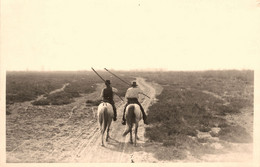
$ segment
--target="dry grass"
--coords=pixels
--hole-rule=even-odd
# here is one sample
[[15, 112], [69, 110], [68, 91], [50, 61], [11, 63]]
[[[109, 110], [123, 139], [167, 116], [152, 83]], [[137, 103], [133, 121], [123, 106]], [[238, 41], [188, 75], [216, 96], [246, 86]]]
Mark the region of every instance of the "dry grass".
[[[214, 148], [208, 144], [210, 140], [206, 138], [199, 138], [197, 132], [208, 132], [214, 137], [219, 137], [219, 139], [228, 142], [237, 142], [241, 143], [252, 142], [252, 134], [250, 134], [242, 127], [237, 125], [235, 126], [231, 124], [225, 119], [225, 115], [238, 114], [243, 107], [253, 107], [253, 71], [208, 71], [206, 72], [175, 72], [167, 73], [145, 74], [150, 79], [164, 86], [164, 91], [158, 96], [159, 102], [149, 108], [149, 122], [152, 124], [146, 130], [145, 136], [149, 138], [150, 140], [162, 143], [166, 148], [156, 153], [156, 156], [166, 160], [172, 159], [173, 160], [183, 159], [188, 151], [193, 156], [199, 158], [201, 155], [206, 154], [219, 153], [221, 151]], [[212, 133], [210, 129], [214, 127], [221, 127], [221, 131], [217, 134]], [[211, 92], [209, 93], [204, 93], [204, 91]], [[166, 154], [162, 152], [168, 152]]]
[[[253, 71], [207, 71], [205, 72], [164, 72], [148, 73], [138, 72], [134, 73], [122, 72], [115, 72], [122, 78], [130, 82], [137, 76], [143, 77], [160, 84], [164, 88], [161, 94], [157, 97], [159, 101], [149, 108], [149, 115], [148, 120], [150, 124], [146, 129], [145, 136], [151, 141], [159, 142], [164, 147], [159, 147], [155, 153], [156, 157], [161, 160], [182, 160], [190, 156], [199, 158], [205, 154], [216, 154], [222, 152], [209, 145], [213, 142], [207, 138], [198, 138], [199, 132], [209, 133], [213, 137], [219, 138], [221, 142], [230, 142], [245, 143], [252, 142], [252, 134], [247, 132], [245, 128], [236, 124], [232, 124], [225, 119], [225, 115], [239, 114], [241, 109], [245, 107], [249, 108], [249, 111], [253, 111]], [[45, 101], [43, 100], [40, 105], [59, 104], [68, 104], [81, 94], [94, 92], [96, 84], [103, 82], [92, 72], [77, 73], [56, 73], [52, 75], [26, 74], [15, 74], [7, 75], [7, 95], [12, 98], [7, 98], [7, 103], [13, 103], [19, 101], [25, 101], [34, 99], [38, 96], [47, 92]], [[85, 119], [91, 119], [91, 111], [85, 112], [76, 112], [77, 116], [69, 120], [69, 126], [64, 126], [65, 122], [56, 122], [60, 119], [68, 119], [70, 110], [64, 110], [63, 105], [59, 106], [45, 106], [54, 108], [51, 110], [46, 110], [39, 108], [42, 106], [34, 106], [29, 110], [19, 109], [19, 118], [12, 117], [12, 113], [8, 115], [7, 126], [7, 151], [13, 150], [15, 146], [21, 145], [23, 141], [33, 138], [38, 141], [44, 134], [44, 138], [53, 138], [53, 134], [59, 135], [61, 129], [69, 133], [74, 130], [69, 127], [76, 129], [85, 124]], [[110, 79], [113, 87], [117, 88], [119, 96], [124, 96], [126, 90], [129, 86], [104, 72], [98, 72], [106, 79]], [[66, 83], [71, 85], [62, 92], [48, 95], [51, 91], [59, 88]], [[100, 102], [92, 99], [85, 99], [89, 105], [95, 105]], [[222, 128], [218, 133], [212, 133], [210, 129], [214, 127]], [[50, 145], [36, 147], [35, 149], [44, 149], [44, 147], [53, 147], [50, 142]], [[40, 81], [46, 84], [41, 87], [35, 88]], [[12, 140], [12, 137], [18, 139], [20, 140]], [[46, 129], [40, 127], [45, 125]], [[47, 83], [50, 87], [45, 87]], [[42, 120], [38, 122], [33, 120]]]
[[[34, 100], [36, 97], [44, 94], [45, 98], [35, 101], [31, 104], [36, 105], [62, 105], [72, 103], [74, 98], [78, 97], [82, 94], [86, 94], [94, 92], [96, 89], [96, 83], [102, 83], [102, 80], [91, 71], [84, 72], [28, 72], [7, 72], [7, 104], [12, 104], [16, 102], [21, 102]], [[113, 77], [106, 72], [102, 71], [98, 71], [104, 79], [110, 79], [113, 87], [117, 88], [119, 92], [117, 94], [124, 97], [126, 90], [129, 86], [123, 83], [118, 79]], [[124, 75], [120, 71], [116, 73], [123, 79], [130, 83], [134, 78], [129, 75]], [[61, 88], [66, 82], [70, 84], [66, 87], [65, 87], [64, 91], [51, 94], [48, 94], [53, 90]]]

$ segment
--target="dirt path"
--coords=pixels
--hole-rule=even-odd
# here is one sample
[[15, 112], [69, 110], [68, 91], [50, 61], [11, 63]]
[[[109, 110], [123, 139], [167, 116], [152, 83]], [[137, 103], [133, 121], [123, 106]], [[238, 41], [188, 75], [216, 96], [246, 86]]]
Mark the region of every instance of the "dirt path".
[[[143, 121], [140, 122], [138, 135], [140, 139], [137, 142], [137, 147], [135, 147], [129, 143], [129, 135], [122, 137], [125, 126], [121, 125], [122, 113], [124, 104], [116, 96], [115, 98], [118, 114], [118, 119], [116, 122], [112, 122], [110, 133], [111, 139], [105, 143], [105, 147], [100, 147], [100, 133], [97, 122], [96, 114], [93, 114], [92, 107], [90, 106], [86, 106], [86, 99], [96, 100], [104, 84], [100, 84], [94, 93], [88, 94], [74, 100], [76, 101], [68, 105], [58, 106], [34, 106], [27, 102], [10, 108], [12, 114], [7, 117], [7, 162], [31, 162], [35, 163], [44, 162], [94, 162], [98, 163], [107, 162], [112, 162], [116, 163], [133, 161], [138, 162], [156, 162], [151, 153], [145, 152], [146, 142], [144, 135], [144, 126]], [[151, 99], [144, 97], [140, 98], [146, 113], [149, 105], [153, 104], [156, 91], [153, 86], [145, 82], [145, 80], [141, 78], [137, 78], [137, 84], [143, 89], [145, 94], [151, 97]]]
[[[61, 88], [57, 89], [54, 90], [49, 93], [50, 94], [58, 93], [59, 92], [64, 91], [65, 88], [71, 84], [69, 83], [65, 83]], [[42, 99], [46, 99], [47, 98], [43, 96], [45, 95], [41, 95], [37, 97], [35, 101], [38, 101]]]
[[[90, 131], [93, 131], [93, 135], [89, 140], [83, 141], [82, 146], [84, 147], [80, 147], [77, 155], [70, 160], [75, 162], [112, 162], [116, 163], [125, 162], [131, 162], [131, 160], [141, 162], [149, 162], [148, 157], [153, 156], [151, 155], [148, 156], [144, 151], [143, 146], [146, 140], [144, 136], [144, 125], [141, 120], [138, 133], [139, 138], [137, 147], [135, 147], [129, 143], [129, 135], [122, 137], [122, 134], [125, 128], [121, 123], [122, 113], [124, 105], [120, 105], [119, 101], [118, 114], [118, 120], [112, 123], [111, 130], [110, 135], [111, 133], [111, 139], [106, 143], [104, 148], [100, 146], [100, 132], [95, 127]], [[150, 99], [146, 98], [142, 98], [142, 104], [146, 112], [155, 95], [155, 89], [151, 86], [145, 82], [145, 80], [141, 78], [137, 78], [137, 83], [144, 92], [146, 94], [152, 98]]]
[[62, 88], [58, 89], [55, 90], [49, 93], [50, 94], [58, 93], [59, 92], [64, 91], [65, 88], [71, 84], [69, 83], [65, 83], [67, 84], [64, 84]]

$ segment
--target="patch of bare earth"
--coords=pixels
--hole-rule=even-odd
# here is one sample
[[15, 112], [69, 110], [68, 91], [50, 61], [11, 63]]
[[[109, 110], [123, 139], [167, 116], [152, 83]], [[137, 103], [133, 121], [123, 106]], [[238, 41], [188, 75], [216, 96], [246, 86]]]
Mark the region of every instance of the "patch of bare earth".
[[[216, 135], [220, 132], [221, 128], [219, 127], [215, 127], [217, 128], [212, 128], [210, 132], [200, 132], [199, 134], [199, 138], [205, 138], [209, 140], [210, 141], [214, 141], [216, 142], [212, 142], [211, 147], [212, 146], [216, 149], [220, 150], [221, 154], [207, 154], [202, 157], [203, 162], [204, 161], [211, 162], [252, 162], [253, 160], [253, 145], [252, 141], [251, 141], [244, 143], [239, 143], [224, 141], [221, 140], [217, 137], [213, 137], [209, 134], [212, 133]], [[242, 108], [239, 113], [234, 113], [228, 114], [224, 116], [225, 119], [230, 125], [239, 126], [243, 127], [250, 136], [242, 136], [242, 134], [241, 133], [241, 138], [246, 138], [250, 137], [250, 139], [253, 135], [253, 109], [249, 107], [245, 108]], [[205, 93], [210, 94], [215, 97], [223, 101], [223, 105], [229, 105], [229, 104], [225, 99], [220, 96], [213, 93], [214, 92], [202, 91]]]

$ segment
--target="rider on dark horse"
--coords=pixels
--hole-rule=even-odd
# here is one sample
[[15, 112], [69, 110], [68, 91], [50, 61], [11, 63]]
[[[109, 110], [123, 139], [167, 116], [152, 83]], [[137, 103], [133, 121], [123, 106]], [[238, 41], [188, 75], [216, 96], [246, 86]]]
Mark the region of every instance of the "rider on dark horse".
[[143, 118], [144, 124], [148, 124], [146, 120], [147, 117], [142, 106], [141, 105], [138, 100], [139, 94], [143, 93], [142, 92], [142, 90], [136, 86], [138, 86], [135, 81], [134, 83], [133, 81], [132, 86], [133, 87], [128, 88], [127, 92], [126, 93], [125, 98], [127, 99], [127, 103], [124, 108], [123, 114], [123, 118], [122, 123], [124, 125], [126, 125], [125, 113], [127, 105], [130, 104], [137, 104], [139, 105], [143, 115]]
[[102, 89], [101, 95], [103, 102], [107, 102], [111, 104], [113, 108], [114, 114], [113, 120], [116, 121], [117, 119], [117, 113], [115, 105], [113, 98], [113, 92], [117, 92], [117, 89], [111, 87], [110, 84], [111, 86], [110, 80], [106, 80], [105, 82], [106, 88]]

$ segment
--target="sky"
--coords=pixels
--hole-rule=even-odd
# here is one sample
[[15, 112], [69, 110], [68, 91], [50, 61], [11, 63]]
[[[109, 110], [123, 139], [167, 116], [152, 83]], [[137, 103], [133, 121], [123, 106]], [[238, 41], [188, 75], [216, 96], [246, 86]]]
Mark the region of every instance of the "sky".
[[256, 0], [128, 0], [112, 0], [108, 1], [100, 0], [16, 0], [1, 0], [1, 64], [7, 71], [32, 70], [40, 71], [71, 70], [88, 70], [92, 67], [99, 69], [105, 68], [119, 70], [144, 69], [185, 70], [236, 69], [256, 69], [259, 65], [260, 47], [260, 6]]

